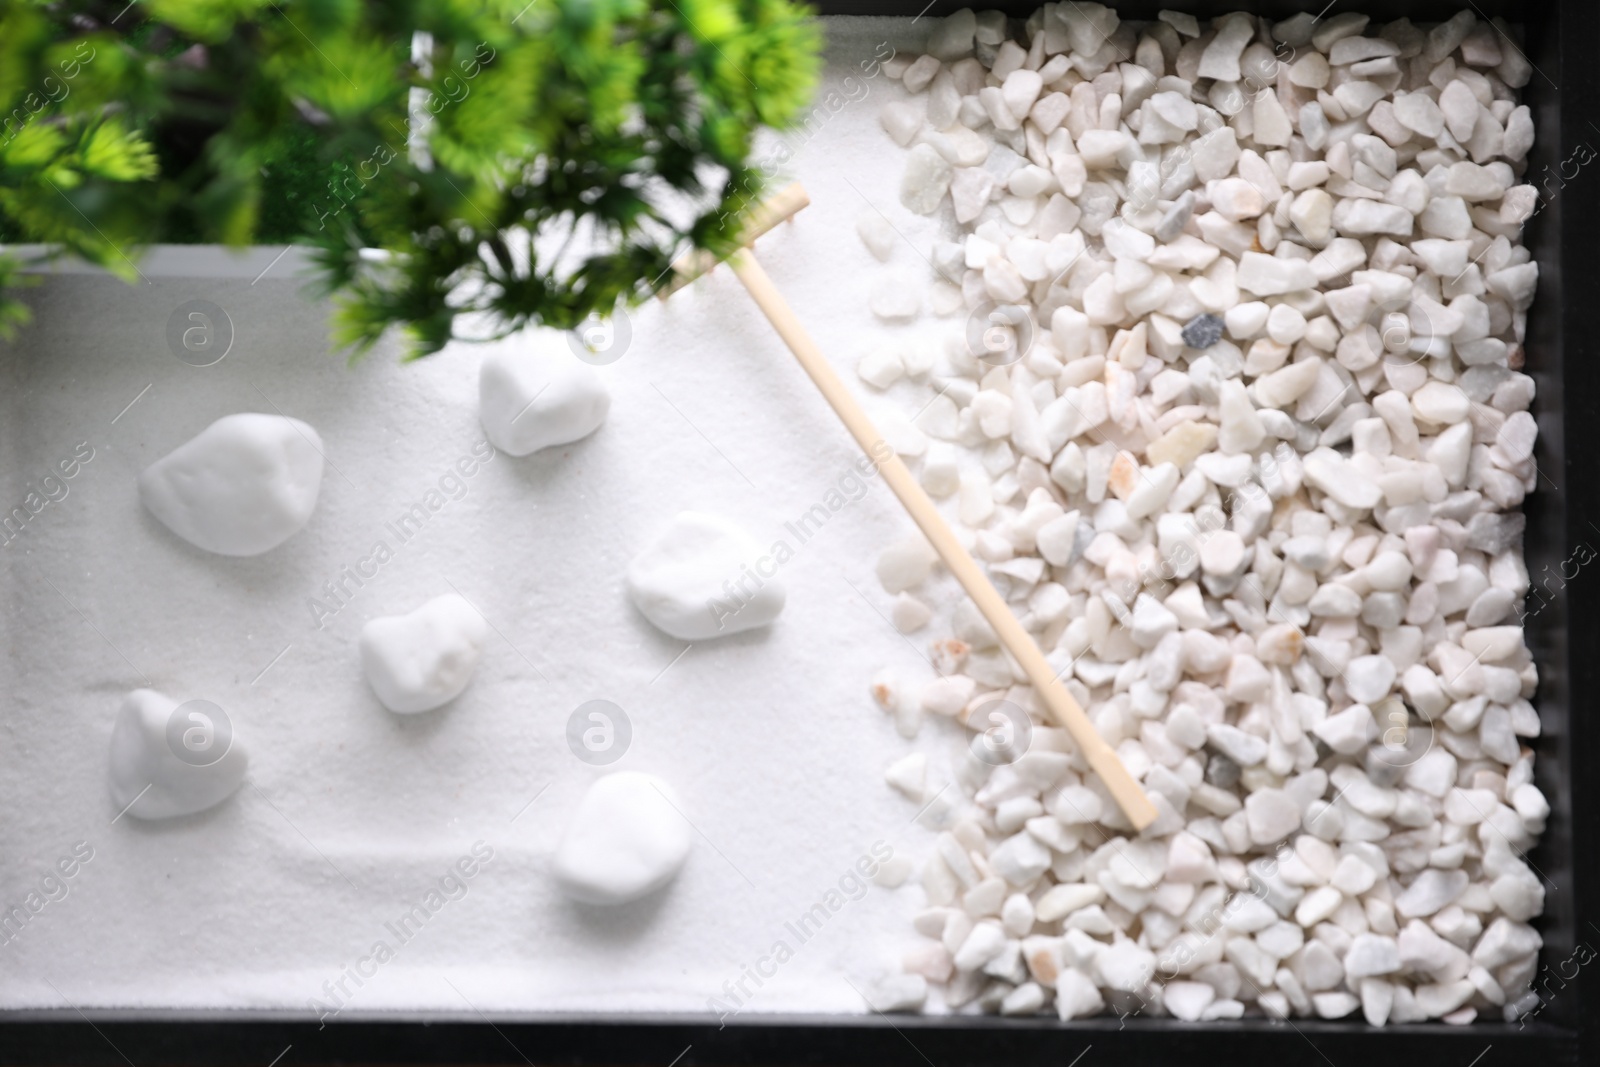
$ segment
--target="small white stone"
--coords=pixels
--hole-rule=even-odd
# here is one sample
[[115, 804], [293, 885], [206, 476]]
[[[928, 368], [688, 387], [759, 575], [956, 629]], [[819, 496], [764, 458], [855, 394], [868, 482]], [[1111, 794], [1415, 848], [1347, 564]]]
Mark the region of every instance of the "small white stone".
[[970, 972], [982, 967], [998, 956], [1005, 946], [1007, 938], [999, 924], [991, 921], [982, 921], [973, 926], [971, 931], [961, 943], [954, 953], [954, 965], [958, 971]]
[[1168, 634], [1175, 632], [1179, 626], [1177, 617], [1160, 602], [1150, 595], [1142, 593], [1137, 598], [1130, 624], [1130, 632], [1135, 643], [1145, 649], [1153, 648]]
[[1157, 513], [1167, 503], [1178, 484], [1180, 475], [1177, 467], [1170, 463], [1159, 463], [1147, 470], [1141, 472], [1132, 492], [1126, 500], [1126, 513], [1130, 520], [1144, 519]]
[[1334, 101], [1351, 118], [1363, 116], [1385, 95], [1384, 88], [1369, 81], [1359, 80], [1351, 80], [1341, 84], [1333, 92]]
[[930, 33], [927, 46], [930, 55], [943, 59], [957, 59], [968, 54], [972, 50], [979, 25], [978, 18], [970, 8], [962, 8], [941, 19], [934, 20], [934, 26]]
[[179, 537], [206, 551], [229, 556], [255, 556], [282, 544], [309, 521], [317, 502], [323, 470], [322, 442], [316, 431], [302, 421], [279, 415], [243, 413], [221, 417], [193, 438], [144, 469], [137, 480], [140, 499], [144, 506]]
[[1151, 237], [1120, 219], [1114, 219], [1107, 222], [1102, 231], [1102, 235], [1107, 251], [1118, 259], [1146, 260], [1154, 250], [1154, 242]]
[[1432, 236], [1455, 240], [1468, 238], [1472, 233], [1473, 225], [1466, 203], [1461, 197], [1450, 195], [1434, 195], [1422, 212], [1417, 217], [1418, 224], [1423, 232]]
[[391, 711], [408, 714], [433, 710], [456, 698], [470, 683], [483, 654], [488, 630], [485, 620], [462, 596], [452, 593], [433, 598], [407, 614], [372, 619], [363, 626], [359, 642], [365, 675], [380, 701]]
[[[1304, 315], [1290, 304], [1280, 304], [1272, 309], [1267, 326], [1268, 335], [1271, 340], [1282, 345], [1293, 345], [1305, 335], [1307, 322]], [[1313, 369], [1308, 370], [1303, 367], [1300, 373], [1305, 376], [1305, 387], [1308, 388], [1316, 379], [1315, 369], [1317, 365], [1313, 363]]]
[[1382, 499], [1382, 491], [1375, 482], [1365, 477], [1343, 457], [1330, 448], [1317, 448], [1303, 458], [1303, 467], [1306, 481], [1345, 506], [1360, 509], [1369, 509], [1377, 506]]
[[1462, 894], [1468, 886], [1469, 878], [1466, 872], [1461, 870], [1440, 870], [1429, 868], [1418, 873], [1410, 884], [1395, 899], [1395, 913], [1404, 918], [1418, 918], [1433, 915]]
[[[1290, 364], [1259, 378], [1253, 386], [1256, 400], [1265, 408], [1286, 409], [1315, 386], [1322, 371], [1323, 361], [1313, 358]], [[1286, 330], [1294, 325], [1294, 320], [1298, 319], [1299, 333], [1304, 334], [1305, 319], [1298, 312], [1288, 309], [1293, 315]], [[1274, 312], [1275, 317], [1279, 309], [1285, 309], [1288, 305], [1281, 305]], [[1289, 345], [1293, 341], [1280, 342]]]
[[1370, 709], [1362, 704], [1356, 704], [1340, 712], [1329, 716], [1313, 728], [1313, 733], [1334, 751], [1346, 755], [1352, 755], [1364, 750], [1377, 732]]
[[1276, 92], [1267, 91], [1256, 94], [1253, 103], [1252, 116], [1254, 128], [1252, 136], [1258, 146], [1288, 146], [1295, 130]]
[[920, 696], [921, 707], [930, 713], [953, 717], [963, 710], [971, 700], [976, 688], [975, 680], [965, 675], [951, 674], [931, 680], [922, 690]]
[[1002, 925], [1009, 937], [1018, 938], [1025, 937], [1031, 931], [1035, 921], [1035, 912], [1032, 900], [1024, 893], [1013, 893], [1005, 900], [1000, 912]]
[[1358, 896], [1366, 892], [1376, 884], [1377, 874], [1369, 864], [1353, 854], [1342, 857], [1329, 880], [1333, 887], [1352, 897]]
[[1445, 118], [1439, 105], [1425, 92], [1397, 93], [1393, 106], [1395, 118], [1405, 127], [1429, 139], [1437, 139], [1444, 128]]
[[594, 781], [577, 805], [553, 857], [552, 872], [561, 888], [575, 899], [589, 904], [614, 905], [636, 900], [659, 890], [676, 877], [688, 858], [693, 839], [692, 827], [681, 812], [682, 805], [665, 781], [639, 772], [617, 772]]
[[1458, 143], [1465, 144], [1471, 137], [1481, 108], [1470, 87], [1461, 79], [1453, 79], [1442, 91], [1438, 102], [1444, 121], [1452, 136]]
[[1178, 33], [1188, 38], [1197, 38], [1201, 35], [1197, 17], [1188, 13], [1166, 10], [1161, 10], [1158, 15], [1159, 20], [1173, 26]]
[[924, 797], [927, 769], [927, 756], [921, 753], [912, 753], [891, 764], [885, 772], [885, 781], [914, 801], [920, 802]]
[[1253, 451], [1265, 438], [1265, 429], [1242, 383], [1231, 378], [1220, 387], [1218, 446], [1225, 452], [1240, 453]]
[[902, 540], [881, 553], [877, 562], [876, 574], [886, 592], [898, 593], [914, 588], [926, 579], [937, 557], [925, 539], [918, 536]]
[[1051, 857], [1049, 851], [1030, 834], [1016, 834], [997, 845], [989, 854], [989, 863], [994, 872], [1012, 885], [1022, 887], [1029, 885], [1050, 867]]
[[1056, 1004], [1060, 1019], [1064, 1021], [1096, 1015], [1104, 1009], [1105, 1003], [1095, 983], [1083, 973], [1075, 968], [1063, 968], [1056, 981]]
[[1260, 334], [1264, 327], [1272, 309], [1263, 301], [1247, 301], [1229, 308], [1224, 315], [1225, 325], [1230, 336], [1240, 340], [1253, 338]]
[[919, 599], [906, 593], [897, 595], [890, 611], [891, 622], [900, 633], [908, 634], [919, 631], [929, 624], [932, 618], [932, 612], [928, 605]]
[[1305, 941], [1304, 930], [1296, 923], [1286, 920], [1277, 920], [1256, 935], [1256, 941], [1263, 951], [1278, 959], [1286, 959], [1301, 949]]
[[[1458, 197], [1470, 202], [1499, 200], [1509, 187], [1509, 169], [1502, 174], [1494, 167], [1484, 166], [1468, 161], [1461, 161], [1449, 166], [1445, 184], [1445, 194]], [[1503, 163], [1495, 167], [1504, 167]]]
[[922, 109], [917, 105], [910, 102], [896, 101], [885, 105], [879, 112], [879, 120], [884, 129], [895, 142], [902, 147], [910, 146], [922, 126], [924, 117]]
[[1224, 927], [1233, 932], [1254, 934], [1264, 930], [1278, 921], [1278, 913], [1264, 900], [1251, 894], [1237, 894], [1229, 900], [1222, 919]]
[[1396, 675], [1395, 665], [1384, 655], [1370, 655], [1352, 659], [1345, 670], [1346, 689], [1352, 698], [1370, 706], [1388, 695], [1392, 689]]
[[769, 556], [763, 548], [734, 523], [722, 517], [698, 512], [683, 512], [674, 517], [669, 526], [628, 564], [627, 583], [631, 598], [642, 614], [659, 629], [683, 641], [701, 641], [771, 624], [782, 610], [786, 599], [785, 587], [778, 577], [763, 578], [752, 569]]
[[1236, 574], [1244, 561], [1244, 542], [1234, 530], [1222, 529], [1215, 532], [1202, 543], [1200, 553], [1200, 563], [1204, 573], [1221, 576], [1231, 576]]
[[913, 60], [903, 74], [902, 80], [907, 90], [912, 93], [919, 93], [928, 88], [943, 68], [937, 55], [925, 54]]
[[926, 1001], [928, 989], [926, 979], [920, 974], [890, 973], [870, 984], [864, 992], [864, 998], [871, 1008], [880, 1013], [914, 1012], [921, 1010]]
[[997, 186], [993, 175], [986, 169], [979, 167], [960, 167], [955, 170], [950, 186], [950, 194], [957, 222], [968, 223], [976, 219], [995, 194]]
[[1296, 59], [1289, 68], [1288, 75], [1292, 84], [1308, 89], [1322, 89], [1329, 83], [1331, 73], [1327, 58], [1320, 53], [1312, 51]]
[[1215, 36], [1202, 52], [1197, 77], [1214, 79], [1220, 82], [1238, 82], [1242, 76], [1240, 62], [1242, 53], [1254, 34], [1253, 20], [1247, 15], [1235, 14], [1223, 18]]
[[1308, 241], [1320, 246], [1332, 236], [1333, 198], [1322, 188], [1309, 188], [1300, 193], [1290, 205], [1290, 219]]
[[1094, 961], [1095, 972], [1106, 988], [1127, 993], [1140, 993], [1146, 988], [1154, 973], [1155, 967], [1155, 955], [1135, 942], [1124, 937], [1096, 954]]
[[[1305, 989], [1312, 991], [1320, 991], [1332, 988], [1343, 982], [1343, 968], [1338, 958], [1328, 946], [1321, 941], [1312, 939], [1303, 946], [1299, 962], [1299, 969]], [[1326, 887], [1312, 891], [1307, 897], [1327, 892]], [[1342, 899], [1337, 892], [1333, 892], [1334, 906]], [[1296, 922], [1301, 921], [1297, 911]]]
[[[1544, 942], [1538, 932], [1524, 923], [1500, 917], [1494, 920], [1481, 936], [1471, 951], [1471, 961], [1481, 966], [1492, 969], [1531, 955], [1537, 952]], [[1423, 924], [1417, 923], [1423, 930], [1428, 930]]]
[[597, 369], [579, 359], [572, 346], [572, 335], [554, 330], [535, 329], [520, 334], [523, 347], [498, 347], [482, 359], [479, 382], [479, 412], [485, 434], [497, 449], [514, 456], [524, 456], [540, 450], [575, 442], [594, 433], [604, 422], [610, 409], [610, 394]]
[[1035, 906], [1036, 920], [1047, 923], [1054, 922], [1072, 913], [1105, 900], [1106, 894], [1102, 886], [1078, 883], [1062, 883], [1053, 886], [1040, 897]]
[[1233, 222], [1258, 217], [1265, 209], [1266, 201], [1257, 187], [1241, 178], [1229, 178], [1213, 181], [1208, 188], [1208, 194], [1214, 211]]
[[1255, 252], [1246, 252], [1241, 256], [1237, 277], [1237, 285], [1242, 289], [1260, 296], [1282, 295], [1299, 290], [1314, 288], [1317, 280], [1308, 261], [1282, 258]]
[[[938, 499], [950, 496], [960, 488], [960, 468], [954, 451], [948, 444], [934, 442], [929, 445], [922, 463], [921, 482], [930, 495]], [[929, 404], [929, 410], [933, 409], [940, 399], [951, 405], [948, 397], [936, 397], [934, 402]], [[917, 427], [931, 433], [928, 427]]]
[[1337, 582], [1329, 582], [1319, 587], [1306, 604], [1307, 609], [1313, 616], [1332, 618], [1355, 618], [1362, 610], [1362, 597], [1348, 586]]
[[1356, 1010], [1360, 1005], [1359, 999], [1353, 994], [1346, 992], [1327, 992], [1314, 994], [1311, 999], [1317, 1015], [1321, 1018], [1330, 1020], [1344, 1018]]
[[897, 888], [905, 883], [913, 872], [914, 867], [912, 861], [907, 856], [897, 855], [891, 857], [880, 864], [877, 871], [872, 877], [874, 884], [887, 889]]
[[1267, 756], [1268, 745], [1265, 740], [1227, 724], [1212, 724], [1206, 732], [1212, 746], [1242, 767], [1255, 766]]
[[1360, 198], [1346, 198], [1334, 205], [1331, 216], [1332, 225], [1339, 233], [1350, 236], [1386, 235], [1408, 237], [1412, 234], [1414, 221], [1412, 214], [1401, 206]]
[[1428, 422], [1447, 425], [1460, 422], [1465, 419], [1470, 409], [1470, 401], [1461, 388], [1453, 383], [1429, 381], [1411, 395], [1412, 408], [1417, 417]]
[[1347, 978], [1352, 980], [1389, 974], [1401, 969], [1400, 955], [1396, 941], [1390, 937], [1363, 933], [1355, 936], [1343, 962]]
[[865, 212], [857, 218], [856, 230], [865, 247], [880, 261], [888, 261], [892, 254], [897, 237], [891, 224], [879, 212]]
[[898, 351], [888, 346], [875, 349], [862, 356], [857, 365], [858, 376], [864, 381], [878, 389], [886, 389], [905, 374], [904, 364]]
[[1251, 840], [1258, 845], [1266, 845], [1281, 841], [1300, 827], [1303, 814], [1300, 805], [1284, 790], [1273, 788], [1264, 788], [1251, 793], [1245, 800], [1245, 808]]
[[1488, 663], [1505, 661], [1521, 653], [1524, 647], [1521, 627], [1516, 625], [1474, 628], [1461, 635], [1459, 643], [1475, 660]]
[[951, 164], [934, 148], [925, 143], [913, 146], [908, 153], [899, 192], [901, 204], [914, 213], [924, 215], [932, 214], [938, 208], [950, 186], [953, 170]]
[[1077, 546], [1077, 533], [1080, 520], [1079, 513], [1074, 511], [1050, 521], [1040, 528], [1036, 536], [1037, 545], [1040, 553], [1046, 561], [1056, 566], [1067, 566], [1071, 561]]
[[[1311, 928], [1334, 914], [1344, 900], [1343, 895], [1337, 890], [1328, 886], [1320, 886], [1307, 893], [1295, 908], [1294, 919], [1304, 927]], [[1342, 977], [1342, 965], [1339, 971]]]
[[1198, 1021], [1205, 1010], [1216, 998], [1215, 988], [1203, 982], [1175, 981], [1163, 985], [1163, 1002], [1167, 1009], [1174, 1017], [1187, 1022]]
[[1179, 92], [1168, 90], [1152, 94], [1146, 105], [1165, 122], [1180, 131], [1192, 131], [1198, 126], [1199, 116], [1198, 109], [1190, 98]]
[[1043, 85], [1042, 79], [1035, 70], [1020, 69], [1007, 74], [1001, 86], [1004, 102], [1012, 115], [1019, 123], [1027, 117], [1039, 95]]
[[150, 689], [137, 689], [125, 696], [112, 729], [109, 764], [112, 803], [132, 817], [149, 820], [165, 819], [197, 813], [219, 804], [240, 787], [250, 763], [244, 746], [235, 735], [232, 721], [218, 721], [216, 706], [204, 701], [179, 702]]
[[1497, 433], [1496, 444], [1511, 462], [1519, 462], [1532, 457], [1538, 431], [1537, 424], [1532, 415], [1525, 411], [1519, 411], [1508, 417]]

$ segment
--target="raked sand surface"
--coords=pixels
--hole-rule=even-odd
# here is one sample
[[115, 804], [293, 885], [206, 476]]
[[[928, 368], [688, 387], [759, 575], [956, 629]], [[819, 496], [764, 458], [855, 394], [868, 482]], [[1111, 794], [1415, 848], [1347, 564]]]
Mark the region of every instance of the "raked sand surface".
[[[4, 544], [0, 640], [6, 648], [4, 716], [0, 716], [0, 903], [39, 909], [0, 947], [0, 1006], [702, 1012], [750, 967], [770, 972], [759, 987], [745, 979], [748, 1011], [856, 1012], [864, 1009], [855, 987], [895, 966], [922, 895], [915, 883], [858, 898], [852, 870], [876, 843], [908, 857], [926, 854], [911, 804], [883, 785], [882, 768], [907, 750], [891, 721], [870, 703], [870, 677], [884, 665], [927, 671], [921, 653], [933, 631], [905, 640], [885, 621], [890, 602], [872, 575], [882, 547], [910, 530], [879, 479], [854, 474], [855, 447], [727, 270], [631, 315], [632, 343], [604, 372], [614, 396], [610, 419], [593, 438], [521, 459], [493, 454], [476, 417], [480, 348], [455, 345], [437, 357], [402, 366], [385, 348], [353, 367], [328, 347], [325, 308], [299, 295], [292, 255], [252, 283], [274, 251], [227, 274], [146, 265], [147, 281], [134, 287], [91, 274], [54, 276], [32, 295], [37, 320], [14, 346], [0, 348], [0, 503], [9, 512], [64, 461], [78, 459], [71, 479], [49, 483], [51, 500]], [[927, 250], [936, 222], [911, 216], [897, 204], [902, 152], [881, 131], [876, 109], [904, 92], [885, 76], [865, 77], [887, 42], [905, 48], [921, 38], [906, 20], [830, 21], [829, 62], [810, 129], [784, 141], [794, 154], [781, 173], [804, 181], [814, 202], [760, 244], [761, 259], [823, 348], [843, 369], [894, 328], [870, 315], [860, 278], [879, 268], [854, 234], [856, 218], [879, 206], [908, 240]], [[220, 417], [237, 411], [284, 412], [320, 433], [328, 460], [316, 513], [302, 531], [266, 555], [217, 557], [182, 542], [139, 505], [135, 477], [145, 467]], [[738, 519], [762, 543], [786, 541], [788, 606], [773, 628], [692, 645], [668, 638], [643, 620], [624, 594], [624, 569], [633, 554], [680, 509], [707, 510]], [[211, 701], [228, 714], [252, 761], [245, 787], [211, 812], [162, 823], [119, 817], [107, 785], [107, 747], [116, 708], [132, 688]], [[548, 866], [567, 817], [601, 773], [635, 769], [671, 781], [696, 832], [688, 867], [664, 893], [615, 910], [573, 904], [554, 885]], [[381, 706], [361, 675], [358, 636], [364, 622], [455, 590], [476, 605], [493, 629], [483, 663], [466, 693], [441, 711], [397, 717]], [[164, 338], [168, 315], [186, 300], [206, 298], [225, 309], [237, 333], [231, 352], [203, 369], [175, 359]], [[581, 763], [565, 743], [567, 718], [581, 703], [605, 698], [625, 709], [632, 726], [631, 746], [609, 769]], [[323, 592], [383, 542], [391, 555], [339, 606]], [[787, 526], [838, 490], [828, 522], [803, 541]], [[804, 941], [790, 925], [834, 890], [826, 922]], [[926, 266], [909, 242], [891, 262], [921, 285]], [[391, 524], [417, 504], [434, 507], [403, 541]], [[957, 742], [951, 723], [925, 728], [921, 745], [945, 749]], [[866, 398], [874, 411], [902, 405], [893, 393]], [[778, 163], [789, 151], [773, 139], [758, 158]]]

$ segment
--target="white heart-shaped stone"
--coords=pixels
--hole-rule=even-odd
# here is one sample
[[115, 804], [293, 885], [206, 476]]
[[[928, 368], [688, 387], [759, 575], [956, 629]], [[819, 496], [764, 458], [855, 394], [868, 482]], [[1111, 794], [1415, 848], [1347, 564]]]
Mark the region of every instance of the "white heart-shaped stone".
[[360, 642], [364, 671], [376, 695], [389, 710], [399, 713], [417, 713], [432, 710], [454, 699], [469, 685], [483, 654], [487, 631], [485, 619], [462, 597], [453, 593], [433, 598], [408, 614], [375, 618], [364, 625]]
[[675, 516], [668, 528], [630, 562], [626, 580], [633, 601], [650, 622], [668, 634], [686, 641], [699, 641], [768, 625], [782, 612], [786, 599], [785, 585], [775, 577], [776, 565], [783, 561], [768, 553], [735, 523], [717, 515], [686, 511]]
[[110, 749], [110, 783], [114, 802], [130, 816], [150, 820], [176, 817], [205, 810], [227, 798], [242, 784], [248, 765], [248, 756], [223, 710], [202, 700], [181, 704], [154, 690], [141, 689], [130, 692], [121, 706], [112, 733]]
[[220, 418], [195, 437], [144, 469], [138, 480], [142, 503], [177, 535], [205, 550], [228, 556], [254, 556], [280, 545], [305, 525], [316, 506], [323, 469], [322, 442], [316, 431], [303, 421], [279, 415], [241, 413]]
[[577, 900], [592, 904], [617, 905], [645, 897], [668, 884], [685, 864], [692, 842], [692, 828], [680, 811], [681, 806], [667, 783], [653, 776], [637, 772], [617, 772], [593, 782], [576, 809], [554, 856], [554, 875], [564, 891]]
[[480, 417], [485, 433], [496, 448], [515, 456], [524, 456], [541, 449], [574, 442], [596, 431], [606, 419], [611, 399], [602, 377], [593, 367], [579, 360], [569, 345], [567, 332], [532, 328], [520, 335], [517, 345], [493, 349], [483, 359], [480, 370]]

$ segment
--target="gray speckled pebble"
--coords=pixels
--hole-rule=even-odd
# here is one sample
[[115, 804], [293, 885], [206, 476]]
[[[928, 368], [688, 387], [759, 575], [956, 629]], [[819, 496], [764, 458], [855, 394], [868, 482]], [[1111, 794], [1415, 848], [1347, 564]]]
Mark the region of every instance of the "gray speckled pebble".
[[1220, 317], [1207, 313], [1202, 313], [1189, 320], [1182, 329], [1182, 337], [1185, 344], [1191, 348], [1203, 349], [1212, 346], [1221, 338], [1224, 324]]

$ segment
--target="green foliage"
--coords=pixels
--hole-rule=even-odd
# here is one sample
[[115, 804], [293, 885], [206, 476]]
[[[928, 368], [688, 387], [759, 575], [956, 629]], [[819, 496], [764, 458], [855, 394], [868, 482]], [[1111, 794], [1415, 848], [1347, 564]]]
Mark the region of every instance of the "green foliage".
[[[745, 209], [760, 201], [764, 175], [746, 164], [757, 130], [792, 123], [806, 107], [815, 81], [820, 41], [814, 22], [786, 0], [312, 0], [149, 0], [124, 10], [124, 3], [0, 1], [0, 241], [45, 243], [131, 277], [137, 247], [153, 242], [293, 240], [315, 246], [328, 292], [338, 294], [337, 339], [363, 352], [393, 327], [406, 331], [411, 356], [431, 354], [460, 333], [458, 315], [503, 334], [533, 323], [567, 328], [647, 297], [662, 283], [672, 258], [691, 247], [727, 255]], [[24, 322], [13, 259], [0, 259], [0, 336]]]

